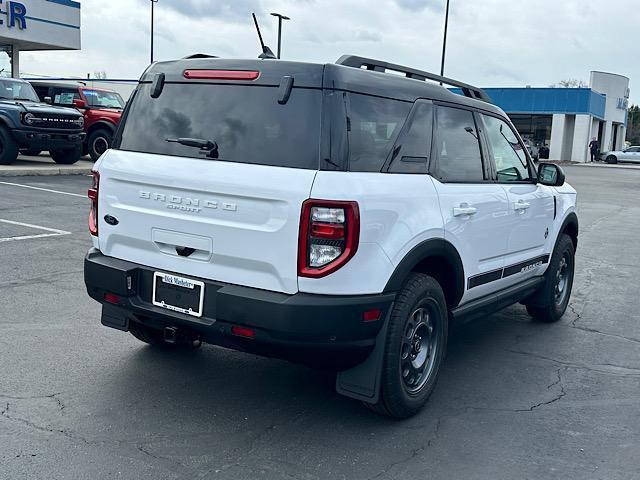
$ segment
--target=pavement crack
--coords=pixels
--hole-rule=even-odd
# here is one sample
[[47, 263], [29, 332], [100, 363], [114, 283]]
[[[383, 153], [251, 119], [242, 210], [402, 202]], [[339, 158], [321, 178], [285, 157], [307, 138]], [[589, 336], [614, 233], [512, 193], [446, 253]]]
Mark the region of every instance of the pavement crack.
[[574, 328], [579, 330], [604, 336], [618, 339], [635, 343], [640, 343], [640, 339], [611, 333], [603, 332], [599, 330], [592, 328], [581, 326], [574, 325], [573, 321], [569, 328]]
[[558, 401], [566, 395], [566, 392], [562, 380], [561, 372], [566, 370], [569, 367], [563, 367], [556, 370], [557, 379], [546, 387], [548, 390], [558, 385], [559, 385], [560, 391], [552, 399], [538, 403], [533, 405], [527, 409], [518, 409], [514, 411], [518, 412], [528, 412], [533, 411], [541, 407], [549, 405], [554, 403]]

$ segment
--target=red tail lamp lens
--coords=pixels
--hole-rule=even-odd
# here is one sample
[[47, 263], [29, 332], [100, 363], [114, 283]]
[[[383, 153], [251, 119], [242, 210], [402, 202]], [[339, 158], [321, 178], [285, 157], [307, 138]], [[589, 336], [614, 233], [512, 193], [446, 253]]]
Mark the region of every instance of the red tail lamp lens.
[[98, 208], [99, 188], [99, 184], [100, 176], [98, 171], [92, 171], [92, 186], [88, 190], [87, 195], [91, 202], [91, 206], [89, 214], [88, 222], [90, 234], [94, 236], [98, 236]]
[[196, 80], [200, 79], [213, 80], [241, 80], [250, 81], [255, 80], [259, 77], [260, 73], [259, 71], [228, 70], [216, 70], [194, 69], [186, 70], [183, 73], [184, 78]]
[[247, 338], [254, 338], [255, 336], [255, 331], [252, 329], [244, 327], [238, 326], [232, 326], [231, 329], [231, 333], [236, 336]]

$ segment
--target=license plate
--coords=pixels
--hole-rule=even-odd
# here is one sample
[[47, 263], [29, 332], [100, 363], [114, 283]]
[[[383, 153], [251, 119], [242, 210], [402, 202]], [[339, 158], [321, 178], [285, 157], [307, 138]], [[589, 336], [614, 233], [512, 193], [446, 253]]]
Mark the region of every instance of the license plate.
[[153, 305], [170, 310], [197, 317], [202, 317], [204, 293], [204, 283], [200, 281], [154, 271], [153, 292], [152, 301]]

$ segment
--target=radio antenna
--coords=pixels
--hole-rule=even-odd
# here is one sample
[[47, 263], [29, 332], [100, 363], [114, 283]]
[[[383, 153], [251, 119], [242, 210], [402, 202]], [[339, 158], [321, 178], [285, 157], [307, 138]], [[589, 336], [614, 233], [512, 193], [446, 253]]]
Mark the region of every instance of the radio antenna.
[[253, 20], [257, 31], [262, 50], [262, 52], [259, 56], [259, 58], [264, 59], [275, 59], [276, 57], [269, 47], [265, 45], [259, 26], [255, 13], [252, 13]]

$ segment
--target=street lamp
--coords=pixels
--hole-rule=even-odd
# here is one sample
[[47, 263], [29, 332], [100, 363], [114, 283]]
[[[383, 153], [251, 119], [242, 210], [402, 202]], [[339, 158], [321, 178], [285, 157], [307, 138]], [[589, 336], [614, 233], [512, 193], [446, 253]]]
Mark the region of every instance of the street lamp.
[[159, 1], [157, 0], [150, 0], [151, 2], [151, 32], [150, 49], [150, 53], [151, 63], [155, 62], [154, 61], [154, 5]]
[[441, 67], [440, 75], [444, 77], [444, 73], [445, 55], [446, 49], [447, 31], [448, 27], [449, 5], [449, 0], [447, 0], [446, 3], [445, 22], [444, 29], [443, 44], [442, 48]]
[[281, 41], [282, 21], [285, 20], [290, 20], [290, 18], [284, 15], [277, 13], [271, 13], [272, 16], [278, 17], [278, 37], [277, 54], [277, 58], [280, 59], [281, 57]]

